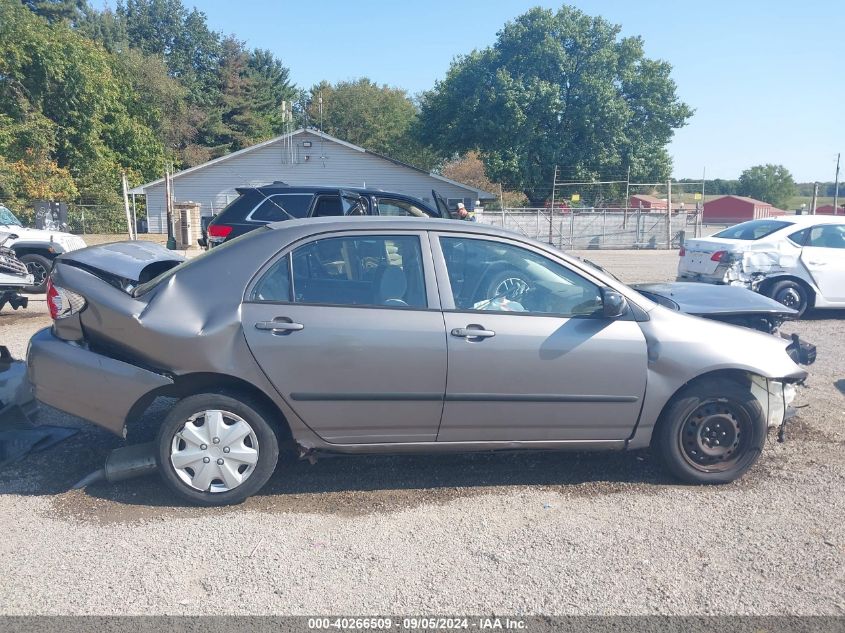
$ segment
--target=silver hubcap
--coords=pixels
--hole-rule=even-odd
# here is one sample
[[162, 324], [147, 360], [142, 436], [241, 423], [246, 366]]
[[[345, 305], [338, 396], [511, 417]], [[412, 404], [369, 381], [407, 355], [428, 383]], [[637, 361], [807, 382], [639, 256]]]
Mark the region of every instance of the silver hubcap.
[[174, 436], [171, 445], [171, 463], [177, 475], [184, 483], [197, 490], [214, 493], [225, 492], [238, 487], [252, 474], [258, 462], [259, 448], [257, 437], [251, 426], [242, 418], [230, 412], [219, 410], [206, 410], [192, 415]]

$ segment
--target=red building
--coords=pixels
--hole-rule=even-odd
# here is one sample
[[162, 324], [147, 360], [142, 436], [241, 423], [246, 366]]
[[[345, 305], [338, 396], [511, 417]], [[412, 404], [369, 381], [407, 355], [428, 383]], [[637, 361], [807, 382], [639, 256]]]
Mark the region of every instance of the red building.
[[782, 216], [785, 212], [766, 202], [747, 197], [730, 195], [726, 195], [716, 199], [705, 202], [703, 208], [702, 221], [706, 223], [734, 223], [769, 217]]
[[667, 208], [667, 201], [650, 195], [641, 194], [631, 195], [629, 201], [629, 208], [633, 209], [652, 210], [652, 211], [659, 210], [665, 211]]
[[834, 213], [833, 205], [823, 205], [816, 208], [816, 214], [829, 215], [845, 215], [845, 207], [838, 207]]

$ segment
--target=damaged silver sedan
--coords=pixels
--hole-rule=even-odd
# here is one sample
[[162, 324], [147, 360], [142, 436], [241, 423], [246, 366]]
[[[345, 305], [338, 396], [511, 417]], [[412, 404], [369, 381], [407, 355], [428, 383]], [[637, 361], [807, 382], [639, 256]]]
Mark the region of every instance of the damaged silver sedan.
[[687, 240], [679, 253], [678, 280], [742, 286], [761, 293], [802, 314], [809, 308], [845, 308], [845, 216], [807, 216], [786, 216], [753, 220], [730, 227], [712, 236]]
[[726, 483], [739, 477], [758, 460], [770, 427], [781, 425], [795, 385], [807, 375], [787, 354], [788, 341], [767, 334], [682, 314], [661, 306], [604, 273], [553, 248], [492, 227], [458, 222], [395, 218], [328, 218], [267, 225], [186, 262], [154, 245], [126, 243], [94, 247], [60, 256], [52, 273], [48, 298], [55, 325], [33, 336], [28, 352], [29, 374], [38, 399], [124, 436], [158, 395], [178, 399], [158, 429], [156, 456], [162, 480], [181, 497], [203, 506], [236, 503], [259, 491], [273, 473], [282, 443], [292, 439], [303, 458], [327, 453], [389, 453], [528, 449], [623, 450], [653, 447], [676, 478], [689, 483]]

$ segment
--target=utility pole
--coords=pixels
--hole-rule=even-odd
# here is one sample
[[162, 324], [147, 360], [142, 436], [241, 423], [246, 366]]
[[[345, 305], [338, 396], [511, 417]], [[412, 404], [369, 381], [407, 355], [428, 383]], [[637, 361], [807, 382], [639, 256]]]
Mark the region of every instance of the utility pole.
[[551, 201], [551, 207], [549, 217], [549, 237], [548, 241], [551, 246], [553, 243], [553, 219], [555, 204], [556, 182], [558, 171], [558, 167], [559, 166], [555, 165], [554, 170], [553, 183]]
[[838, 206], [839, 183], [840, 161], [841, 153], [837, 153], [837, 161], [835, 181], [834, 195], [833, 206], [833, 214], [836, 215]]
[[506, 219], [505, 207], [504, 202], [502, 185], [499, 182], [500, 205], [501, 209], [501, 214], [502, 228], [505, 229]]
[[815, 182], [814, 187], [810, 211], [810, 215], [816, 215], [817, 199], [819, 186], [819, 182]]
[[132, 222], [132, 217], [129, 204], [128, 193], [128, 186], [126, 173], [122, 171], [121, 176], [122, 192], [128, 232], [129, 238], [131, 240], [135, 239]]
[[175, 250], [176, 246], [173, 223], [173, 204], [172, 183], [170, 169], [168, 168], [165, 172], [165, 197], [166, 213], [167, 231], [168, 239], [167, 237], [166, 247], [171, 250]]
[[627, 212], [629, 204], [630, 186], [630, 164], [627, 169], [626, 186], [626, 190], [624, 203], [623, 210], [623, 229], [626, 228], [627, 220]]
[[666, 227], [666, 245], [667, 250], [671, 248], [671, 212], [672, 184], [671, 177], [667, 182], [667, 204]]
[[705, 199], [706, 167], [703, 167], [701, 190], [701, 205], [696, 205], [696, 224], [695, 237], [700, 237], [702, 231], [703, 215], [703, 210]]

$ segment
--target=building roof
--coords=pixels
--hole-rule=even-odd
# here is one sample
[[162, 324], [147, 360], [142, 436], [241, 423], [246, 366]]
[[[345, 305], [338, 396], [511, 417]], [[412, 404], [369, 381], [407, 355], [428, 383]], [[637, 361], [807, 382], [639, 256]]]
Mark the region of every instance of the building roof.
[[[394, 164], [419, 172], [441, 181], [475, 192], [478, 199], [497, 199], [497, 195], [419, 168], [404, 162], [389, 157], [342, 140], [315, 129], [307, 128], [301, 128], [293, 132], [275, 137], [262, 142], [172, 174], [171, 178], [175, 179], [205, 168], [260, 149], [282, 140], [306, 133], [316, 134], [329, 141], [339, 144], [355, 151], [371, 155]], [[164, 182], [164, 177], [132, 188], [128, 193], [139, 195], [146, 195], [146, 189]]]
[[707, 204], [719, 201], [728, 198], [752, 203], [756, 206], [765, 206], [772, 207], [773, 205], [764, 201], [759, 200], [749, 197], [729, 194], [712, 199], [704, 203]]
[[632, 199], [636, 199], [652, 203], [653, 204], [657, 203], [661, 203], [665, 204], [667, 200], [659, 198], [655, 196], [644, 194], [634, 194], [630, 196]]

